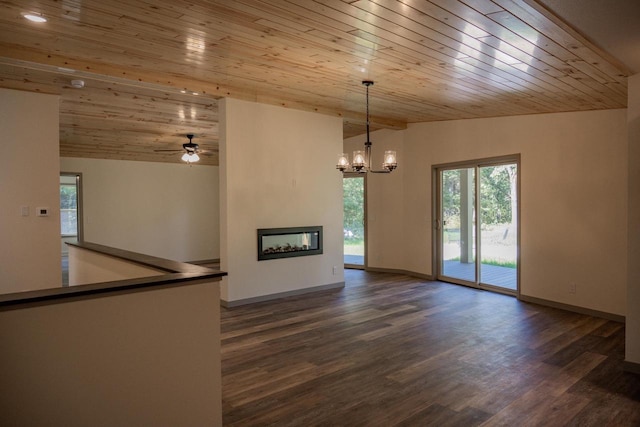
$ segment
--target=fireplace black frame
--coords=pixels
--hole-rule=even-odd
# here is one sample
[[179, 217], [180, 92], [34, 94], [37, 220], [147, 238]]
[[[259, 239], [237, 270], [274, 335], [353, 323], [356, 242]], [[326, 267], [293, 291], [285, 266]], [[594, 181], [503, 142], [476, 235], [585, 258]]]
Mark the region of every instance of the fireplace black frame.
[[[258, 251], [258, 261], [295, 257], [323, 254], [323, 226], [308, 226], [304, 227], [293, 227], [257, 229]], [[317, 247], [312, 249], [307, 249], [289, 250], [280, 252], [266, 253], [263, 244], [264, 236], [277, 236], [302, 234], [304, 233], [312, 234], [312, 238], [317, 238]]]

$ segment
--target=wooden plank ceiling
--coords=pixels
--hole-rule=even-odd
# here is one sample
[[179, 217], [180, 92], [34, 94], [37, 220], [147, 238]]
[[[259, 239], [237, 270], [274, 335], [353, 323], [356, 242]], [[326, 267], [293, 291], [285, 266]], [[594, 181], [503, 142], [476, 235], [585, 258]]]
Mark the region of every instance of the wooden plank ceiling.
[[[630, 71], [532, 0], [146, 0], [4, 0], [0, 2], [0, 87], [61, 94], [61, 156], [179, 162], [179, 155], [154, 152], [158, 149], [181, 148], [187, 133], [195, 133], [194, 141], [214, 154], [203, 158], [203, 164], [217, 164], [218, 119], [217, 98], [232, 97], [343, 117], [345, 138], [362, 132], [364, 119], [364, 78], [376, 81], [369, 94], [373, 128], [401, 129], [414, 122], [626, 107], [626, 77]], [[23, 13], [38, 12], [49, 20], [41, 25], [24, 20]], [[85, 87], [79, 90], [70, 86], [71, 79], [84, 79]]]

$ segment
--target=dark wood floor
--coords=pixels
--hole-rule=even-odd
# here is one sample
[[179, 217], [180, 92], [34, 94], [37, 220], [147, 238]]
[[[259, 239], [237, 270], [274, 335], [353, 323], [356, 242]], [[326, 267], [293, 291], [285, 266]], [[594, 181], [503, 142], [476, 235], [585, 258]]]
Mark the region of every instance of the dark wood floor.
[[222, 311], [223, 418], [225, 426], [475, 426], [640, 426], [640, 376], [623, 372], [624, 324], [520, 302], [512, 297], [449, 284], [424, 281], [403, 276], [350, 270], [346, 272], [347, 288]]

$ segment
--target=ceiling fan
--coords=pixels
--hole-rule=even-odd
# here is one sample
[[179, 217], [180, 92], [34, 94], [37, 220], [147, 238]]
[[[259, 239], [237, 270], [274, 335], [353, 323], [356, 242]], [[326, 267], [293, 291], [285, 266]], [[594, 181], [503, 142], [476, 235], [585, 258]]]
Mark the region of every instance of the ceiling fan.
[[153, 151], [158, 152], [170, 152], [177, 153], [184, 152], [181, 158], [184, 162], [191, 163], [196, 162], [200, 160], [199, 155], [205, 155], [209, 156], [213, 154], [210, 150], [201, 150], [198, 144], [193, 142], [192, 140], [194, 136], [193, 134], [188, 134], [186, 135], [189, 140], [189, 142], [182, 144], [183, 149], [157, 149]]

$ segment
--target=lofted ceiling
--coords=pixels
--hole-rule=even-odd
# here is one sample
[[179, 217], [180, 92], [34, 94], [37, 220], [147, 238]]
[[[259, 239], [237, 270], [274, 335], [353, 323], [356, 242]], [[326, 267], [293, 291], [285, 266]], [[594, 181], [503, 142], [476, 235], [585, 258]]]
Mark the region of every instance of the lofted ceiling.
[[[370, 92], [372, 128], [400, 129], [417, 122], [626, 107], [628, 66], [597, 46], [607, 46], [580, 34], [569, 25], [566, 9], [562, 20], [550, 11], [559, 0], [545, 0], [546, 7], [532, 0], [303, 0], [1, 0], [0, 5], [0, 87], [61, 95], [60, 156], [176, 162], [181, 156], [153, 150], [180, 148], [188, 133], [195, 133], [194, 141], [214, 154], [203, 158], [203, 164], [217, 164], [218, 120], [217, 98], [231, 97], [343, 117], [345, 138], [362, 133], [364, 122], [364, 78], [376, 81]], [[23, 13], [38, 12], [49, 20], [39, 24], [24, 20]], [[85, 81], [85, 88], [77, 89], [70, 85], [75, 78]]]

